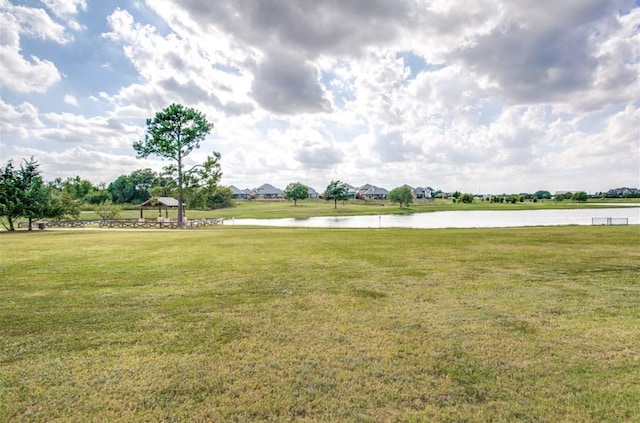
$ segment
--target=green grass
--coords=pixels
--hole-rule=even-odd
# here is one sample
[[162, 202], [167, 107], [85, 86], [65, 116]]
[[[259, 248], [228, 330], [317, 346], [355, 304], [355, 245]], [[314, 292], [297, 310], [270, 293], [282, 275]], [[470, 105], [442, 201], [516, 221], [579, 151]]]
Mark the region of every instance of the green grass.
[[0, 421], [58, 422], [247, 421], [367, 422], [371, 421], [618, 422], [636, 421], [640, 411], [640, 237], [639, 227], [569, 227], [517, 229], [421, 230], [250, 229], [219, 227], [207, 230], [141, 231], [78, 230], [6, 233], [0, 234]]
[[[509, 204], [492, 203], [479, 201], [472, 204], [461, 204], [453, 203], [449, 200], [438, 199], [433, 201], [416, 200], [415, 204], [401, 208], [397, 203], [391, 203], [387, 201], [368, 201], [352, 200], [338, 203], [338, 207], [334, 209], [334, 203], [321, 200], [311, 200], [299, 201], [295, 207], [293, 202], [282, 200], [271, 201], [261, 200], [240, 200], [234, 202], [234, 207], [216, 210], [187, 210], [187, 217], [193, 219], [205, 217], [214, 217], [227, 219], [236, 218], [305, 218], [319, 216], [343, 216], [366, 215], [409, 214], [425, 212], [447, 211], [482, 210], [525, 210], [548, 209], [569, 209], [591, 207], [602, 203], [615, 204], [615, 202], [596, 200], [583, 203], [570, 201], [556, 202], [549, 200], [537, 202], [526, 201], [521, 203]], [[139, 209], [122, 210], [120, 218], [139, 218]], [[80, 218], [88, 220], [98, 219], [98, 215], [94, 212], [83, 212]], [[144, 211], [144, 218], [155, 218], [158, 214], [157, 210], [149, 209]], [[173, 210], [169, 212], [170, 217], [177, 217], [177, 212]], [[627, 203], [638, 199], [630, 199]]]

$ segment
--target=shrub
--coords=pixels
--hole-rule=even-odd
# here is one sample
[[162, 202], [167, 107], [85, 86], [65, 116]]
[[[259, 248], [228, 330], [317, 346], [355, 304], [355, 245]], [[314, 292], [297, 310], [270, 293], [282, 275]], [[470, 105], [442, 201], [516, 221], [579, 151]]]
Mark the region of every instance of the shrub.
[[117, 219], [121, 212], [121, 207], [114, 205], [109, 201], [105, 201], [105, 202], [101, 204], [98, 208], [96, 212], [102, 220], [110, 220]]

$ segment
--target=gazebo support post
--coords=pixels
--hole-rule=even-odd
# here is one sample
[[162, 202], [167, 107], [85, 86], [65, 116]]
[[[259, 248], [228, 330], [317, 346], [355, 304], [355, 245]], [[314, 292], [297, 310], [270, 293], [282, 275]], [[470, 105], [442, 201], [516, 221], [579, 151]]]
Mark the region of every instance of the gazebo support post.
[[[160, 197], [158, 198], [154, 197], [141, 204], [140, 209], [140, 217], [142, 220], [144, 216], [143, 212], [144, 208], [151, 208], [155, 209], [157, 206], [158, 212], [157, 218], [159, 222], [170, 221], [169, 210], [173, 208], [177, 208], [177, 201], [172, 198], [168, 198]], [[165, 218], [163, 216], [162, 209], [166, 210], [164, 214]]]

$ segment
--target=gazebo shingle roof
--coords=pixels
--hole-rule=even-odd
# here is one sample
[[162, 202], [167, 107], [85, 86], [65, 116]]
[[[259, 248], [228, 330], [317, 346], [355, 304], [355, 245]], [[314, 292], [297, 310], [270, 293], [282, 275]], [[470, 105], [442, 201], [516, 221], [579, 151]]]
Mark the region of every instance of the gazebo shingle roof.
[[153, 197], [139, 205], [142, 207], [156, 207], [160, 206], [169, 207], [178, 207], [178, 200], [172, 197]]

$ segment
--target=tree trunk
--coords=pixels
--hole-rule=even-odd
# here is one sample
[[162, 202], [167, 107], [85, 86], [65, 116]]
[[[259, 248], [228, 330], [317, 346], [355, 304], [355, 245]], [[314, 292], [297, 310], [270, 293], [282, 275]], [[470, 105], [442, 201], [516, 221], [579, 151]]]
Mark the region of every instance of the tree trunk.
[[178, 215], [178, 225], [183, 228], [183, 199], [182, 201], [183, 195], [182, 166], [181, 162], [182, 158], [180, 154], [178, 157]]

